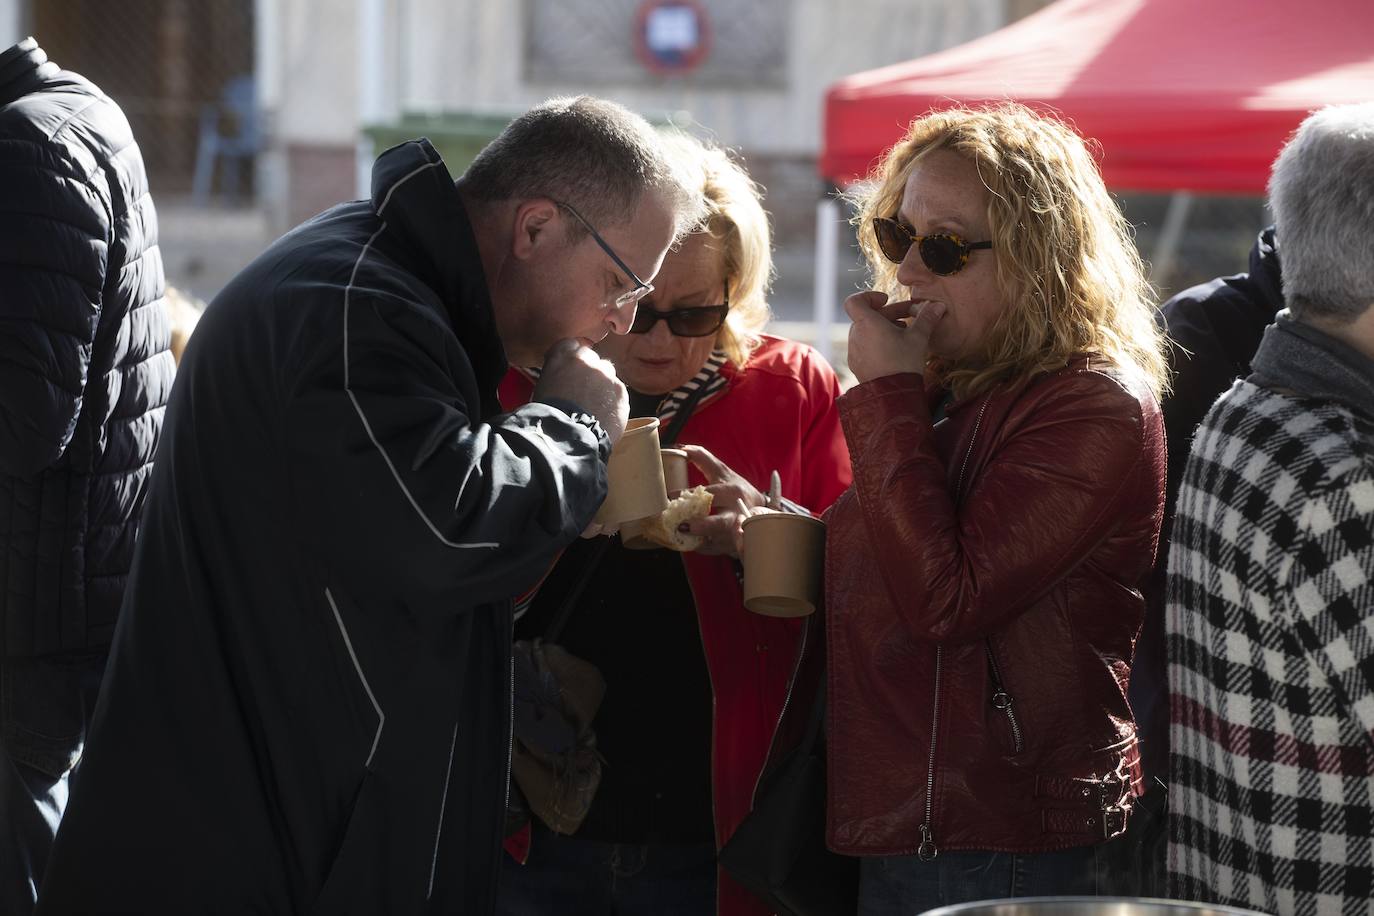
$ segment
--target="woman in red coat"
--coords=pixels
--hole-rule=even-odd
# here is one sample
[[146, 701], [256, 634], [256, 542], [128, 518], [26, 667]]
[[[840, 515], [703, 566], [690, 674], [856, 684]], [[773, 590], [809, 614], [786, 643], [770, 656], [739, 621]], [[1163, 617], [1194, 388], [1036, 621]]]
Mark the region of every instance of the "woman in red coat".
[[906, 914], [971, 899], [1099, 892], [1097, 857], [1103, 845], [1123, 833], [1140, 786], [1138, 741], [1126, 692], [1143, 606], [1140, 587], [1153, 563], [1162, 513], [1165, 456], [1158, 398], [1166, 380], [1161, 339], [1130, 233], [1082, 141], [1065, 125], [1016, 105], [933, 113], [916, 121], [883, 161], [863, 208], [859, 237], [876, 275], [876, 291], [850, 296], [850, 365], [860, 383], [838, 402], [855, 480], [829, 514], [827, 569], [829, 845], [861, 858], [860, 912], [866, 916]]
[[[708, 221], [667, 257], [627, 336], [609, 336], [596, 349], [613, 362], [631, 394], [631, 416], [659, 416], [664, 431], [702, 388], [676, 443], [689, 453], [691, 485], [710, 485], [714, 514], [687, 524], [705, 542], [693, 552], [627, 549], [619, 539], [579, 541], [564, 554], [517, 625], [518, 638], [538, 637], [572, 593], [575, 603], [558, 643], [601, 669], [608, 691], [592, 725], [606, 765], [588, 817], [573, 836], [558, 835], [534, 823], [525, 863], [505, 862], [499, 912], [523, 914], [766, 914], [768, 910], [716, 869], [715, 854], [746, 814], [800, 660], [803, 623], [754, 615], [743, 607], [737, 559], [740, 541], [738, 506], [760, 507], [775, 470], [789, 510], [821, 513], [851, 483], [850, 467], [835, 406], [839, 391], [834, 371], [812, 348], [760, 333], [769, 316], [765, 296], [771, 268], [768, 222], [753, 181], [722, 152], [691, 145], [704, 166]], [[535, 372], [512, 369], [500, 391], [507, 409], [529, 399]], [[575, 585], [590, 562], [597, 566], [580, 593]]]

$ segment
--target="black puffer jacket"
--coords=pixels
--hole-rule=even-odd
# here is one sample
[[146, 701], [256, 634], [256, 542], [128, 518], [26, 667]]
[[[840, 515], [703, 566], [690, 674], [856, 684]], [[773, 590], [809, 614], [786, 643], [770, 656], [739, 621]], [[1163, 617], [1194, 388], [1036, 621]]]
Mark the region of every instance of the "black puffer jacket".
[[125, 117], [113, 101], [79, 75], [58, 70], [31, 38], [0, 53], [0, 623], [0, 654], [22, 656], [100, 649], [109, 644], [133, 552], [134, 540], [173, 375], [156, 220], [142, 160]]

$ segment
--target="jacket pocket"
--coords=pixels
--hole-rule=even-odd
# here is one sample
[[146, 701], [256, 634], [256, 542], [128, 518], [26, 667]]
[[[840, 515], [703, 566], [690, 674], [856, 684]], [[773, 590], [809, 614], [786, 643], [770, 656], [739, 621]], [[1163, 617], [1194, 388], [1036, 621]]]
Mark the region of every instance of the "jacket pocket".
[[69, 773], [79, 762], [83, 751], [86, 728], [104, 666], [103, 655], [85, 658], [31, 659], [0, 663], [0, 741], [12, 759], [55, 780]]
[[316, 916], [335, 916], [385, 912], [377, 907], [376, 874], [384, 852], [376, 847], [383, 841], [375, 776], [370, 772], [365, 772], [357, 790], [333, 859], [311, 911]]
[[1022, 717], [1016, 707], [1015, 699], [1005, 679], [1005, 670], [999, 661], [991, 637], [985, 643], [991, 687], [989, 717], [992, 733], [998, 736], [1005, 755], [1010, 756], [1018, 755], [1025, 749], [1025, 737], [1022, 727]]

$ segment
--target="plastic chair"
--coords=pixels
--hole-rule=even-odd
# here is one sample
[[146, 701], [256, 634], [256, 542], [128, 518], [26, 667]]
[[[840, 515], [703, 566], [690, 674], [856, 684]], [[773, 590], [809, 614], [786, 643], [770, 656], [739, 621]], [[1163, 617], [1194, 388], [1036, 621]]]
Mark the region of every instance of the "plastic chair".
[[[233, 199], [238, 196], [239, 162], [252, 162], [260, 151], [261, 143], [254, 79], [250, 76], [242, 75], [231, 79], [225, 85], [219, 102], [202, 106], [197, 154], [192, 186], [192, 197], [195, 205], [204, 205], [209, 198], [217, 162], [223, 161], [227, 167], [223, 181], [226, 197]], [[226, 126], [234, 132], [225, 132]]]

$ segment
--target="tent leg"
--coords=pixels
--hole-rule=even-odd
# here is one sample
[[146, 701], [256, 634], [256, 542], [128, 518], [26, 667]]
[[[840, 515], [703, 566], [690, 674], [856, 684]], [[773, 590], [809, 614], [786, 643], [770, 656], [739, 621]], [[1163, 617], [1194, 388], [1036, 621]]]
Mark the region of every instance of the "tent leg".
[[814, 308], [813, 315], [815, 330], [814, 346], [826, 360], [833, 363], [832, 331], [835, 307], [834, 299], [837, 274], [838, 225], [841, 217], [839, 203], [831, 197], [825, 197], [817, 203]]
[[1172, 272], [1176, 254], [1186, 228], [1187, 221], [1193, 200], [1192, 192], [1178, 191], [1172, 194], [1153, 255], [1150, 272], [1151, 281], [1157, 285], [1163, 282]]
[[[357, 97], [359, 101], [358, 128], [376, 125], [384, 119], [387, 113], [387, 105], [385, 100], [389, 29], [387, 22], [387, 0], [357, 0], [357, 14], [359, 23], [357, 56], [358, 82]], [[359, 128], [355, 151], [356, 193], [359, 199], [368, 200], [371, 196], [371, 172], [376, 153], [373, 140]]]

